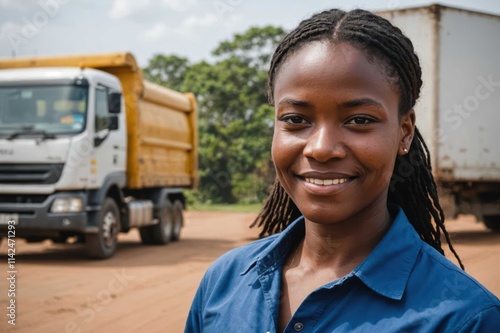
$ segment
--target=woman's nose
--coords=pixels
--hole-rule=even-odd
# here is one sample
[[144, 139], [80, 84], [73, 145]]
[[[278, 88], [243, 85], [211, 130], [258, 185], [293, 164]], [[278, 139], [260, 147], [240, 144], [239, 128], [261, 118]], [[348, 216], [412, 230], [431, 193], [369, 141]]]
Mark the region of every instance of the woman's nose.
[[323, 126], [313, 131], [307, 139], [307, 142], [303, 152], [304, 156], [315, 159], [319, 162], [326, 162], [332, 159], [342, 159], [347, 155], [347, 151], [343, 139], [341, 131], [330, 127]]

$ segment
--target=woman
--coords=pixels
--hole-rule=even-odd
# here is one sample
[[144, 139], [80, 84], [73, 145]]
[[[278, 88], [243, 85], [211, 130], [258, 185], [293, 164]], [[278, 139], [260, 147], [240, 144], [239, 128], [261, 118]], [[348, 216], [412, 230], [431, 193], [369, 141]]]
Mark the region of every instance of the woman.
[[[432, 174], [427, 148], [415, 125], [416, 118], [413, 108], [419, 95], [421, 84], [421, 69], [410, 40], [386, 20], [362, 9], [351, 11], [331, 10], [311, 16], [285, 37], [274, 54], [269, 72], [269, 102], [275, 106], [275, 125], [272, 154], [277, 174], [277, 182], [256, 222], [263, 230], [262, 235], [273, 235], [227, 253], [215, 262], [205, 275], [195, 297], [186, 326], [187, 332], [500, 332], [500, 303], [494, 295], [444, 257], [440, 239], [443, 233], [451, 251], [463, 266], [450, 242]], [[406, 170], [404, 181], [392, 182], [403, 162], [412, 166], [410, 174]]]

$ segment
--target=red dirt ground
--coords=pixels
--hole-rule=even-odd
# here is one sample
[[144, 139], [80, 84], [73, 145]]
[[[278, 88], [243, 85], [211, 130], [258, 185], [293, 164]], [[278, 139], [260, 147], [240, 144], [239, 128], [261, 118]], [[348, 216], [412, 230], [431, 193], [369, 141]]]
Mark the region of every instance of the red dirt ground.
[[[101, 261], [87, 260], [81, 244], [54, 245], [51, 241], [35, 244], [28, 244], [21, 240], [17, 241], [16, 265], [17, 269], [16, 294], [16, 326], [7, 325], [7, 246], [5, 239], [0, 248], [0, 264], [6, 276], [0, 279], [0, 308], [4, 312], [0, 317], [0, 332], [68, 333], [73, 332], [166, 332], [171, 333], [182, 332], [188, 310], [198, 284], [205, 270], [219, 256], [230, 249], [256, 239], [258, 231], [247, 227], [256, 215], [247, 213], [187, 212], [185, 226], [180, 241], [159, 247], [141, 245], [138, 233], [134, 231], [120, 237], [119, 249], [112, 259]], [[481, 225], [465, 217], [458, 220], [449, 221], [448, 227], [468, 272], [498, 296], [500, 292], [500, 235], [489, 232]]]

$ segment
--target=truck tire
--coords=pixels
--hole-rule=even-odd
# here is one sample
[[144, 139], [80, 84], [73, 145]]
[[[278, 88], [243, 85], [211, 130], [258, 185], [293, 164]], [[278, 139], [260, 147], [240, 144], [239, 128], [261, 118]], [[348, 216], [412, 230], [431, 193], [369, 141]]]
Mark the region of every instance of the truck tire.
[[38, 236], [29, 236], [25, 238], [25, 239], [27, 243], [38, 243], [42, 242], [46, 239], [47, 239], [46, 237]]
[[183, 218], [183, 207], [182, 203], [178, 200], [177, 200], [175, 201], [174, 202], [172, 211], [173, 217], [173, 222], [172, 241], [176, 241], [179, 240], [181, 231], [182, 228], [184, 223]]
[[86, 250], [89, 257], [100, 259], [110, 258], [116, 252], [118, 234], [120, 229], [120, 216], [118, 207], [115, 201], [109, 197], [105, 199], [99, 214], [98, 225], [98, 232], [95, 234], [89, 234], [85, 235], [86, 241]]
[[484, 216], [484, 223], [487, 228], [495, 232], [500, 232], [500, 215], [490, 215], [488, 216]]
[[163, 206], [160, 211], [158, 217], [159, 221], [156, 225], [145, 227], [139, 228], [142, 242], [144, 244], [164, 245], [167, 244], [171, 241], [172, 237], [173, 229], [173, 223], [172, 204], [166, 197], [164, 200]]

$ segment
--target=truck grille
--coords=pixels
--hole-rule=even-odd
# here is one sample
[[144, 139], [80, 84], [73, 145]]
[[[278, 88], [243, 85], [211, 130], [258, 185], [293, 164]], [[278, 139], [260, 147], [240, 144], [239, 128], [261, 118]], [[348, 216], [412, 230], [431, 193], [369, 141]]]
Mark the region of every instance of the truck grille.
[[0, 164], [0, 184], [52, 184], [57, 182], [61, 176], [64, 164]]
[[44, 202], [48, 197], [48, 195], [27, 195], [23, 194], [15, 195], [8, 195], [0, 194], [0, 203], [21, 204], [40, 204]]

